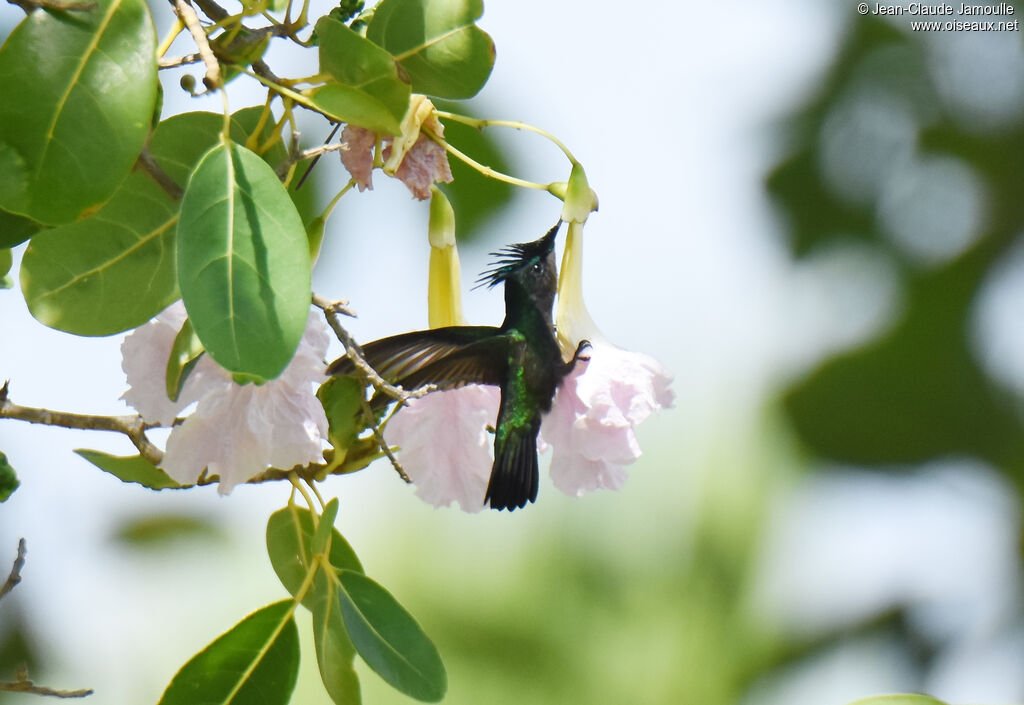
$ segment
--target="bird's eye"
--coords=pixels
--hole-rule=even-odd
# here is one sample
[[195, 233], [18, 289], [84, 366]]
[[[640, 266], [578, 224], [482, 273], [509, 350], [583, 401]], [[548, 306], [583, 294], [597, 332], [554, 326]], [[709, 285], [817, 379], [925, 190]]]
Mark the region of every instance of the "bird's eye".
[[540, 272], [542, 269], [542, 264], [539, 262], [537, 262], [532, 265], [532, 270], [535, 272]]

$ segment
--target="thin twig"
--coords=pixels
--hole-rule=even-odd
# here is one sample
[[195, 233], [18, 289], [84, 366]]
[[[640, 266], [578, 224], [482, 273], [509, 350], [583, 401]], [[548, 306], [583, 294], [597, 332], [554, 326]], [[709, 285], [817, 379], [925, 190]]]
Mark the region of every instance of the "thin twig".
[[20, 538], [18, 544], [17, 554], [8, 578], [0, 588], [0, 600], [21, 582], [21, 570], [24, 568], [26, 552], [27, 552], [25, 538]]
[[168, 58], [162, 58], [158, 59], [158, 68], [161, 69], [172, 68], [184, 65], [201, 62], [203, 58], [197, 53], [193, 53], [178, 57]]
[[206, 67], [206, 72], [203, 81], [209, 91], [217, 90], [221, 85], [221, 77], [219, 63], [210, 46], [206, 34], [194, 9], [186, 0], [173, 0], [173, 5], [177, 14], [186, 25], [190, 32], [197, 46], [200, 55]]
[[196, 4], [209, 18], [215, 22], [220, 22], [229, 16], [229, 12], [222, 7], [213, 0], [196, 0]]
[[376, 390], [402, 403], [411, 398], [419, 398], [436, 389], [436, 385], [426, 385], [415, 390], [408, 391], [399, 386], [392, 385], [382, 378], [365, 360], [358, 345], [340, 323], [337, 316], [340, 312], [350, 316], [355, 316], [348, 307], [346, 302], [332, 302], [321, 296], [314, 294], [312, 298], [313, 305], [322, 310], [329, 325], [345, 348], [346, 354], [353, 363], [356, 368]]
[[64, 690], [58, 690], [34, 684], [28, 677], [27, 667], [22, 665], [17, 669], [15, 681], [0, 681], [0, 692], [17, 692], [65, 699], [86, 697], [94, 693], [92, 689]]
[[[313, 155], [313, 160], [308, 166], [297, 184], [296, 191], [303, 185], [310, 175], [320, 158], [324, 152]], [[324, 143], [324, 147], [327, 147], [341, 126], [341, 123], [335, 123]], [[335, 149], [345, 149], [348, 147], [342, 143], [339, 143]]]
[[[310, 159], [318, 160], [322, 155], [335, 151], [342, 151], [347, 149], [347, 145], [343, 143], [336, 143], [334, 144], [327, 144], [295, 152], [289, 155], [288, 159], [279, 166], [277, 170], [278, 175], [281, 176], [289, 170], [296, 163]], [[315, 163], [315, 160], [309, 167], [296, 188], [300, 187]]]
[[276, 75], [262, 59], [250, 63], [254, 73], [272, 83], [278, 85], [282, 85], [286, 82]]
[[389, 445], [384, 438], [379, 425], [367, 399], [364, 397], [361, 401], [364, 417], [367, 421], [375, 443], [388, 459], [400, 478], [407, 484], [411, 484], [412, 481], [402, 465], [393, 453]]
[[[62, 698], [75, 698], [82, 697], [92, 694], [92, 689], [85, 689], [70, 691], [63, 691], [36, 685], [28, 679], [27, 666], [21, 665], [16, 672], [14, 681], [0, 681], [0, 692], [20, 692]], [[0, 588], [0, 599], [7, 595], [21, 580], [21, 572], [24, 566], [27, 552], [25, 538], [19, 538], [17, 554], [9, 576], [5, 582]], [[1, 390], [6, 396], [7, 383]]]
[[139, 451], [141, 455], [154, 465], [158, 465], [163, 457], [162, 451], [150, 442], [145, 433], [146, 425], [139, 415], [105, 416], [79, 414], [67, 412], [53, 411], [47, 409], [21, 406], [10, 401], [8, 397], [8, 383], [0, 391], [0, 418], [10, 418], [38, 424], [85, 430], [100, 430], [120, 433], [128, 437]]
[[[362, 355], [358, 345], [340, 323], [337, 314], [341, 312], [352, 315], [344, 302], [331, 302], [318, 295], [313, 295], [313, 304], [323, 310], [327, 321], [345, 348], [346, 354], [353, 363], [360, 375], [378, 391], [396, 400], [400, 405], [404, 405], [409, 399], [422, 397], [436, 389], [436, 385], [425, 385], [414, 390], [408, 391], [399, 386], [390, 385], [370, 366]], [[361, 401], [364, 414], [376, 444], [388, 459], [401, 478], [407, 483], [413, 482], [391, 450], [383, 435], [368, 401], [364, 397]]]
[[148, 150], [148, 148], [144, 148], [137, 159], [137, 165], [151, 177], [170, 197], [176, 201], [180, 201], [183, 196], [183, 190], [163, 169]]

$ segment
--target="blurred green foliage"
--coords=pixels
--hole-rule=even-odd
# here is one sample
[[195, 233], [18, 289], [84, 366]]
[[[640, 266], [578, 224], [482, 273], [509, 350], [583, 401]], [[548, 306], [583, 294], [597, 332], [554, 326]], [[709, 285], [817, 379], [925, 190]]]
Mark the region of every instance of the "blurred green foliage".
[[[935, 42], [962, 41], [961, 33], [911, 33], [907, 22], [892, 24], [867, 16], [851, 23], [849, 36], [816, 96], [790, 117], [786, 126], [796, 148], [771, 172], [767, 187], [788, 221], [789, 246], [798, 259], [832, 244], [852, 239], [866, 242], [895, 264], [902, 281], [902, 300], [894, 325], [873, 340], [829, 359], [787, 391], [783, 402], [803, 444], [823, 459], [887, 469], [950, 455], [976, 457], [994, 465], [1024, 489], [1024, 434], [1016, 398], [983, 370], [977, 359], [973, 318], [979, 289], [1000, 259], [1020, 240], [1024, 223], [1024, 174], [1019, 165], [1024, 149], [1024, 114], [994, 130], [981, 120], [956, 114], [935, 78], [943, 70], [936, 60]], [[954, 159], [978, 176], [986, 191], [986, 206], [979, 233], [967, 247], [944, 261], [924, 260], [886, 232], [881, 202], [901, 187], [900, 159], [894, 155], [874, 175], [873, 189], [852, 196], [827, 177], [834, 156], [823, 143], [833, 117], [847, 99], [865, 106], [898, 107], [917, 131], [910, 146], [910, 159]], [[867, 142], [853, 146], [871, 152]], [[994, 77], [1000, 66], [987, 66]]]

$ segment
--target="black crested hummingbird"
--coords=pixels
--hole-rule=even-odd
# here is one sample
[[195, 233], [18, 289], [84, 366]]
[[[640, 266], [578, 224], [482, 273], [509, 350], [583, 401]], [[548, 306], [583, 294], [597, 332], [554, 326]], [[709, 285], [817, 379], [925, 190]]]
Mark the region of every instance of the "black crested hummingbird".
[[[453, 326], [413, 332], [380, 339], [362, 346], [363, 357], [386, 381], [411, 389], [433, 383], [440, 391], [474, 383], [500, 387], [501, 397], [494, 437], [494, 460], [484, 501], [493, 508], [513, 510], [537, 499], [539, 473], [536, 443], [542, 415], [550, 410], [555, 392], [590, 343], [581, 341], [569, 363], [563, 361], [551, 318], [557, 280], [554, 245], [560, 222], [536, 241], [511, 245], [491, 254], [499, 259], [478, 280], [478, 285], [495, 286], [504, 283], [505, 318], [501, 326]], [[327, 374], [350, 374], [356, 368], [346, 356], [331, 363]], [[377, 404], [386, 404], [389, 400], [377, 394]]]

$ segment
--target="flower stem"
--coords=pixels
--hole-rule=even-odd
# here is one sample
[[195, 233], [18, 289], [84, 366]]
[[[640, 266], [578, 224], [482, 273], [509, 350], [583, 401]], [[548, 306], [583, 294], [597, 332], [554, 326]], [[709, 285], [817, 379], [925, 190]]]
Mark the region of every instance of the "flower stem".
[[311, 497], [299, 480], [298, 474], [293, 471], [289, 474], [288, 478], [294, 489], [302, 495], [311, 513], [316, 514], [316, 509]]
[[426, 128], [421, 130], [451, 154], [484, 176], [520, 187], [548, 191], [549, 186], [511, 176], [495, 170], [488, 166], [481, 164]]
[[441, 118], [445, 118], [480, 129], [492, 126], [498, 126], [529, 131], [546, 138], [558, 147], [572, 164], [576, 164], [577, 160], [572, 153], [562, 141], [547, 131], [524, 122], [475, 118], [440, 110], [435, 110], [436, 115]]

